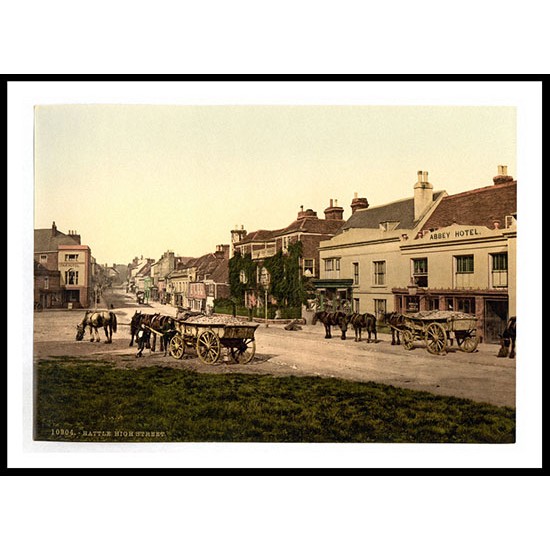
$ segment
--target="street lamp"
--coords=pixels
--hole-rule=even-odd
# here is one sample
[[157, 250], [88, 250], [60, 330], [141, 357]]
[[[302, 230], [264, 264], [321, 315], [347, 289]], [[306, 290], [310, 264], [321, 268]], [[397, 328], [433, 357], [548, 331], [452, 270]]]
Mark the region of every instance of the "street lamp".
[[263, 266], [260, 273], [260, 282], [264, 289], [264, 295], [265, 317], [265, 323], [266, 329], [268, 326], [268, 290], [270, 279], [270, 275], [268, 270]]

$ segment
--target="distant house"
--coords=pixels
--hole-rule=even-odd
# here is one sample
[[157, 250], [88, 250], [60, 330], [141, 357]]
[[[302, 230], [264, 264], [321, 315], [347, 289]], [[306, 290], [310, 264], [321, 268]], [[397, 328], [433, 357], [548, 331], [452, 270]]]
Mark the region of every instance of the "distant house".
[[43, 307], [77, 307], [88, 308], [92, 302], [92, 258], [89, 246], [81, 244], [81, 236], [72, 230], [67, 234], [60, 232], [54, 221], [50, 229], [35, 229], [34, 234], [34, 248], [35, 274], [34, 287], [35, 301], [39, 302]]
[[177, 264], [176, 269], [167, 276], [167, 285], [173, 305], [189, 309], [193, 311], [206, 311], [213, 306], [214, 299], [229, 297], [229, 271], [228, 267], [229, 257], [229, 245], [219, 245], [214, 253], [209, 253], [197, 258], [184, 258]]

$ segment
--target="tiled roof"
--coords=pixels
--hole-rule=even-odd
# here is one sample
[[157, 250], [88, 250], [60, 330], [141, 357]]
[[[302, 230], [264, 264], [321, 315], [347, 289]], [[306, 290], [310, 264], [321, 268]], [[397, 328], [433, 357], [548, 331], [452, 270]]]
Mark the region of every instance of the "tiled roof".
[[57, 231], [55, 236], [52, 236], [52, 229], [34, 229], [34, 253], [52, 251], [57, 250], [58, 245], [80, 245], [80, 236], [76, 235], [66, 235], [59, 231]]
[[[179, 265], [177, 271], [195, 268], [197, 273], [197, 280], [202, 279], [207, 276], [217, 282], [227, 282], [228, 276], [228, 260], [213, 253], [209, 253], [197, 258], [188, 258], [184, 264]], [[223, 276], [224, 268], [226, 273]]]
[[311, 216], [305, 216], [294, 221], [285, 228], [276, 230], [258, 230], [247, 234], [236, 246], [253, 242], [263, 242], [274, 239], [277, 237], [299, 232], [329, 235], [333, 235], [345, 224], [344, 220], [331, 220], [321, 219]]
[[480, 188], [454, 195], [444, 197], [433, 213], [423, 225], [422, 229], [435, 229], [448, 226], [453, 224], [485, 226], [489, 228], [494, 228], [494, 221], [498, 221], [501, 227], [505, 228], [505, 217], [517, 212], [517, 181]]
[[[342, 228], [342, 230], [352, 228], [378, 228], [381, 223], [389, 221], [399, 222], [398, 229], [410, 229], [414, 228], [414, 198], [409, 198], [390, 203], [385, 205], [358, 210], [349, 218]], [[433, 197], [434, 201], [438, 200], [444, 192], [434, 192]]]

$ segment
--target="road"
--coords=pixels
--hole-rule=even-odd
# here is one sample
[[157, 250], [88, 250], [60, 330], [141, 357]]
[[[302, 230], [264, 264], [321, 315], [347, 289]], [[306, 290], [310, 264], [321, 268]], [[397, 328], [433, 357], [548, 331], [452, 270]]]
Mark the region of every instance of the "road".
[[355, 342], [351, 331], [345, 341], [340, 339], [338, 329], [332, 339], [325, 339], [323, 325], [308, 325], [297, 331], [287, 331], [280, 325], [261, 323], [256, 332], [256, 355], [249, 365], [241, 365], [225, 362], [210, 366], [200, 362], [195, 354], [190, 352], [181, 361], [157, 352], [146, 351], [143, 357], [135, 358], [136, 347], [129, 347], [130, 338], [129, 323], [134, 311], [157, 312], [173, 315], [177, 312], [174, 307], [152, 302], [138, 306], [133, 295], [125, 294], [121, 289], [115, 289], [105, 296], [105, 304], [113, 305], [118, 319], [118, 329], [111, 344], [105, 345], [105, 336], [101, 331], [102, 343], [91, 343], [87, 337], [81, 342], [76, 341], [76, 326], [84, 316], [84, 310], [47, 310], [34, 314], [34, 357], [41, 358], [60, 356], [76, 356], [113, 361], [118, 368], [131, 369], [154, 365], [171, 368], [218, 373], [239, 372], [269, 374], [280, 376], [316, 376], [349, 379], [359, 381], [371, 381], [443, 395], [450, 395], [498, 405], [515, 407], [516, 359], [497, 358], [498, 345], [480, 344], [475, 353], [464, 353], [455, 346], [441, 357], [428, 353], [423, 343], [418, 342], [411, 351], [399, 346], [392, 346], [390, 335], [379, 334], [377, 343]]

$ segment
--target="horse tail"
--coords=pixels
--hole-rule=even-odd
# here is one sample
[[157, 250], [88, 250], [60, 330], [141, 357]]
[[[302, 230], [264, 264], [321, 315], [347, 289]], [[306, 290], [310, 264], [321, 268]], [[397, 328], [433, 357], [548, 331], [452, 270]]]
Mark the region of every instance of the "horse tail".
[[112, 329], [115, 334], [117, 331], [117, 317], [115, 313], [111, 313], [112, 317]]

